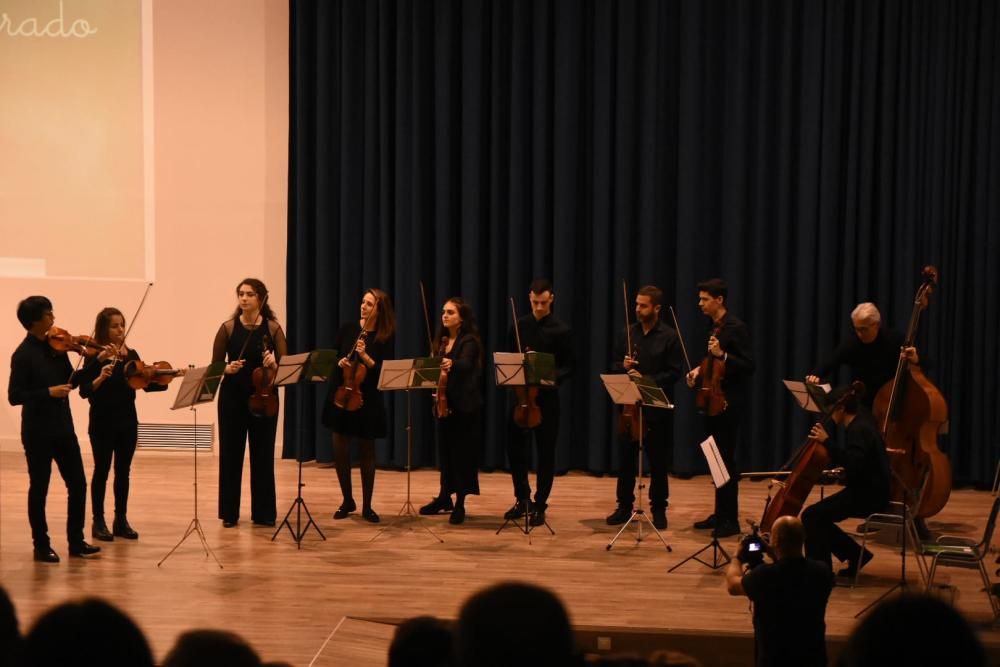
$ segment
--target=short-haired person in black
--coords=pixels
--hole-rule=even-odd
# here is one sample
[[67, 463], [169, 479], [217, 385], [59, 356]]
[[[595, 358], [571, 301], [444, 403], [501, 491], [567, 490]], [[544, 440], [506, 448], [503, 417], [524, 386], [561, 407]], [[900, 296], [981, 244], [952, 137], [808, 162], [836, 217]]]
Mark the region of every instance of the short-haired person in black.
[[[125, 346], [126, 321], [120, 310], [108, 307], [101, 310], [97, 316], [94, 329], [96, 342], [105, 347], [97, 356], [88, 360], [81, 373], [80, 395], [90, 401], [88, 430], [94, 461], [94, 469], [91, 481], [92, 537], [104, 541], [112, 541], [115, 536], [137, 540], [138, 534], [130, 525], [127, 519], [130, 467], [137, 446], [138, 420], [135, 405], [136, 391], [129, 385], [124, 373], [127, 363], [140, 360], [138, 352]], [[111, 533], [105, 521], [104, 506], [107, 479], [114, 460], [114, 519]], [[165, 391], [167, 385], [151, 382], [145, 388], [146, 392]]]
[[219, 501], [218, 514], [225, 528], [239, 524], [243, 465], [248, 441], [250, 454], [251, 520], [257, 525], [273, 526], [276, 518], [274, 450], [278, 416], [252, 415], [248, 401], [254, 393], [253, 371], [263, 365], [276, 370], [278, 360], [287, 353], [286, 337], [267, 299], [268, 292], [263, 282], [254, 278], [246, 278], [236, 286], [238, 305], [232, 316], [221, 324], [214, 341], [212, 363], [226, 361], [224, 378], [221, 384], [218, 401], [220, 451], [219, 456]]
[[[707, 352], [711, 359], [720, 361], [724, 366], [724, 376], [721, 382], [721, 388], [725, 396], [725, 406], [720, 414], [704, 417], [707, 434], [714, 438], [731, 480], [715, 492], [715, 512], [708, 517], [694, 524], [695, 529], [713, 529], [716, 538], [730, 536], [740, 533], [738, 521], [738, 489], [739, 471], [736, 464], [736, 453], [742, 438], [743, 418], [749, 398], [749, 379], [754, 369], [749, 331], [746, 324], [731, 314], [728, 308], [728, 286], [722, 279], [714, 278], [698, 284], [699, 307], [709, 319], [711, 329], [708, 339]], [[695, 388], [701, 370], [697, 366], [687, 374], [687, 386]]]
[[22, 406], [21, 437], [29, 472], [28, 511], [36, 561], [52, 563], [59, 562], [59, 557], [51, 547], [46, 519], [45, 506], [51, 474], [51, 465], [54, 460], [67, 488], [67, 536], [70, 556], [87, 556], [99, 552], [100, 548], [86, 543], [83, 532], [86, 497], [86, 479], [78, 440], [75, 431], [68, 396], [79, 382], [65, 351], [56, 351], [50, 346], [47, 335], [55, 320], [51, 301], [43, 296], [31, 296], [21, 301], [17, 308], [17, 318], [28, 333], [12, 355], [8, 392], [9, 404]]
[[833, 577], [828, 568], [803, 556], [804, 526], [797, 517], [784, 516], [776, 519], [772, 527], [769, 554], [775, 562], [752, 567], [746, 561], [742, 550], [728, 565], [726, 575], [727, 590], [734, 596], [745, 595], [753, 603], [753, 622], [755, 634], [755, 664], [759, 667], [826, 667], [825, 620], [826, 607], [833, 585]]
[[[555, 295], [551, 283], [544, 279], [535, 279], [529, 287], [529, 299], [532, 313], [517, 318], [522, 352], [534, 351], [553, 354], [555, 358], [556, 386], [538, 388], [536, 402], [541, 414], [541, 423], [536, 427], [529, 429], [522, 428], [515, 423], [512, 410], [508, 423], [507, 451], [510, 463], [516, 504], [503, 515], [509, 520], [517, 519], [530, 512], [530, 524], [536, 526], [544, 524], [548, 498], [552, 490], [555, 468], [555, 455], [560, 417], [559, 386], [571, 374], [572, 364], [571, 331], [569, 326], [554, 316], [552, 310]], [[537, 447], [538, 460], [535, 498], [534, 503], [530, 502], [531, 490], [528, 478], [528, 469], [530, 458], [530, 440], [532, 435]], [[508, 333], [508, 349], [516, 351], [518, 346], [516, 333], [512, 325]]]
[[[385, 292], [379, 289], [371, 288], [364, 293], [360, 307], [360, 319], [347, 322], [340, 327], [334, 345], [341, 355], [336, 368], [331, 376], [328, 395], [323, 408], [322, 421], [333, 433], [333, 445], [337, 475], [343, 499], [333, 518], [337, 520], [347, 518], [357, 507], [352, 488], [349, 442], [354, 439], [358, 442], [362, 488], [362, 518], [374, 524], [381, 519], [372, 507], [372, 500], [375, 472], [375, 439], [386, 437], [387, 423], [384, 400], [377, 386], [383, 360], [393, 357], [393, 337], [395, 329], [395, 318], [391, 300]], [[365, 368], [364, 380], [356, 388], [345, 385], [345, 373], [349, 371], [352, 378], [357, 378], [355, 364], [363, 364]], [[349, 396], [351, 391], [360, 393], [360, 405], [357, 398]], [[342, 405], [337, 405], [338, 395]]]
[[435, 351], [443, 357], [442, 370], [447, 375], [445, 394], [447, 401], [447, 414], [438, 414], [438, 456], [440, 468], [440, 487], [438, 495], [418, 511], [426, 516], [450, 511], [449, 524], [463, 524], [466, 515], [465, 499], [468, 494], [479, 494], [478, 468], [481, 444], [482, 380], [482, 363], [483, 353], [477, 325], [471, 307], [461, 297], [452, 297], [443, 304], [441, 315], [441, 326], [434, 343]]
[[[622, 356], [613, 365], [613, 370], [631, 375], [652, 378], [672, 402], [674, 385], [683, 373], [683, 354], [678, 336], [675, 330], [660, 319], [663, 293], [658, 287], [647, 285], [639, 289], [635, 298], [636, 322], [630, 325], [629, 337], [621, 333], [615, 349]], [[673, 410], [651, 408], [642, 410], [643, 445], [650, 468], [649, 501], [653, 524], [659, 531], [667, 528], [666, 510], [669, 503], [669, 477], [673, 455]], [[619, 525], [629, 520], [635, 498], [634, 491], [638, 461], [638, 442], [633, 442], [629, 431], [619, 435], [619, 454], [616, 493], [617, 508], [605, 521], [610, 525]], [[628, 350], [628, 339], [634, 348]]]
[[884, 509], [889, 501], [889, 464], [883, 440], [874, 420], [868, 411], [860, 407], [858, 398], [852, 395], [841, 401], [851, 390], [848, 385], [832, 390], [826, 399], [831, 405], [842, 402], [830, 415], [835, 424], [845, 427], [846, 439], [842, 451], [835, 443], [821, 424], [814, 425], [809, 437], [827, 445], [833, 462], [844, 469], [845, 488], [806, 508], [801, 515], [807, 532], [806, 555], [823, 563], [832, 569], [832, 555], [849, 564], [837, 573], [842, 576], [851, 577], [873, 557], [867, 549], [859, 558], [860, 545], [835, 524], [849, 517], [862, 518]]

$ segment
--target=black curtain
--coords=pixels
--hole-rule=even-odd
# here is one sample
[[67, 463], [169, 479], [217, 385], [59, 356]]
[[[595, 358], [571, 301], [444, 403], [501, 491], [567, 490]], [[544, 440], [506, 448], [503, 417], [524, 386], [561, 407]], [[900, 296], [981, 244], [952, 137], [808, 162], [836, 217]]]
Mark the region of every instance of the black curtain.
[[[1000, 304], [992, 292], [1000, 285], [1000, 14], [994, 1], [848, 0], [815, 1], [351, 0], [291, 1], [291, 88], [287, 327], [292, 351], [329, 346], [339, 323], [356, 317], [364, 288], [380, 286], [394, 298], [398, 316], [397, 357], [424, 356], [428, 348], [417, 282], [427, 285], [432, 325], [446, 296], [461, 295], [473, 302], [488, 353], [501, 349], [509, 322], [508, 295], [527, 313], [526, 288], [533, 277], [551, 277], [555, 286], [557, 315], [573, 326], [577, 371], [564, 391], [557, 467], [604, 473], [615, 467], [612, 409], [597, 375], [610, 365], [614, 335], [623, 327], [622, 286], [659, 285], [675, 308], [695, 364], [704, 355], [707, 323], [696, 307], [696, 282], [716, 275], [730, 282], [729, 309], [750, 326], [757, 368], [741, 461], [744, 470], [773, 469], [801, 442], [809, 424], [781, 385], [782, 378], [800, 378], [850, 332], [849, 313], [858, 302], [875, 301], [889, 325], [905, 330], [923, 265], [938, 265], [942, 280], [921, 320], [918, 344], [950, 406], [950, 433], [943, 438], [958, 481], [990, 482], [998, 453]], [[324, 390], [305, 388], [288, 391], [284, 455], [330, 459], [329, 433], [317, 422]], [[680, 473], [705, 470], [697, 444], [703, 436], [689, 391], [678, 385], [675, 464]], [[487, 372], [484, 469], [505, 467], [506, 401]], [[418, 466], [436, 463], [428, 395], [412, 397], [414, 460]], [[377, 446], [380, 465], [404, 465], [406, 399], [391, 397], [392, 436]]]

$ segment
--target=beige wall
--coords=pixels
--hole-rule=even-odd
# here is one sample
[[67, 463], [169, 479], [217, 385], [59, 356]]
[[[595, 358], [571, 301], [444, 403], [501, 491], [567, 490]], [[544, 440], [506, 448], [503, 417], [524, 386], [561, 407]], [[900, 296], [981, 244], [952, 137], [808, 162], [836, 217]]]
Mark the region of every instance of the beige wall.
[[[113, 265], [150, 254], [141, 265], [155, 284], [128, 340], [149, 361], [164, 359], [176, 366], [208, 363], [214, 332], [235, 306], [235, 284], [245, 276], [259, 277], [270, 287], [272, 305], [285, 321], [285, 284], [288, 100], [288, 6], [285, 0], [138, 0], [153, 38], [144, 43], [143, 73], [147, 91], [144, 117], [145, 217], [130, 229], [145, 229], [141, 244], [128, 234], [87, 233], [85, 223], [71, 237], [72, 248]], [[75, 333], [90, 333], [97, 310], [112, 304], [131, 317], [146, 286], [140, 276], [108, 278], [111, 273], [83, 278], [0, 276], [0, 338], [5, 359], [0, 364], [0, 383], [7, 384], [10, 369], [6, 359], [25, 334], [14, 316], [17, 301], [28, 294], [45, 294], [54, 301], [57, 324]], [[25, 197], [0, 209], [0, 239], [21, 238], [26, 226], [39, 221], [33, 210], [64, 195], [54, 182], [33, 202]], [[190, 413], [169, 410], [176, 393], [176, 382], [168, 392], [138, 397], [141, 422], [190, 423]], [[95, 38], [112, 32], [99, 9], [108, 3], [64, 0], [65, 21], [94, 12]], [[0, 443], [9, 448], [18, 444], [20, 410], [4, 402], [0, 408]], [[0, 12], [19, 17], [32, 12], [45, 19], [59, 14], [58, 2], [34, 2], [29, 10], [0, 2]], [[117, 143], [111, 138], [104, 142], [65, 145], [61, 149], [77, 163], [88, 163], [87, 151], [111, 151]], [[0, 157], [6, 169], [24, 157], [25, 146], [12, 145], [11, 135], [0, 133]], [[75, 395], [72, 401], [79, 436], [86, 440], [87, 403]], [[43, 243], [58, 243], [56, 227], [39, 224], [34, 230]], [[56, 40], [0, 32], [0, 50], [15, 40]], [[0, 240], [0, 258], [17, 254], [13, 244]], [[200, 410], [198, 422], [215, 421], [215, 407]], [[97, 81], [106, 74], [96, 67], [83, 70]], [[80, 211], [82, 222], [97, 213]], [[32, 65], [44, 70], [46, 63], [41, 59]], [[10, 193], [0, 190], [7, 205]]]

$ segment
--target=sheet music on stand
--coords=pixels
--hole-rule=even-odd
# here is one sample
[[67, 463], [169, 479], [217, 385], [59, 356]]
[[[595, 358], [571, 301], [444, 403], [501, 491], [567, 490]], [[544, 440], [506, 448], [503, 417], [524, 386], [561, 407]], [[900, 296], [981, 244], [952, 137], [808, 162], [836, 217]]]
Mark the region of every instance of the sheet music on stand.
[[173, 404], [171, 410], [190, 408], [198, 404], [210, 402], [214, 399], [224, 374], [226, 364], [224, 361], [214, 363], [207, 366], [196, 368], [190, 368], [185, 374], [180, 388]]
[[707, 439], [700, 443], [700, 447], [708, 464], [714, 485], [717, 489], [722, 487], [730, 481], [730, 475], [723, 460], [714, 437], [710, 435]]
[[336, 364], [337, 358], [337, 351], [333, 349], [318, 349], [310, 352], [284, 356], [279, 360], [274, 383], [275, 386], [283, 386], [305, 382], [324, 382], [328, 380]]
[[815, 384], [792, 380], [783, 380], [783, 383], [794, 398], [799, 406], [807, 411], [821, 413], [824, 411], [821, 405], [825, 396], [831, 391], [831, 385], [827, 384]]
[[663, 409], [674, 409], [673, 405], [663, 391], [651, 377], [643, 376], [636, 377], [628, 374], [601, 374], [600, 378], [614, 403], [624, 405], [633, 405], [640, 402], [643, 407], [653, 407]]
[[551, 353], [535, 352], [520, 353], [514, 352], [494, 352], [495, 382], [497, 386], [531, 386], [552, 387], [556, 386], [555, 356]]

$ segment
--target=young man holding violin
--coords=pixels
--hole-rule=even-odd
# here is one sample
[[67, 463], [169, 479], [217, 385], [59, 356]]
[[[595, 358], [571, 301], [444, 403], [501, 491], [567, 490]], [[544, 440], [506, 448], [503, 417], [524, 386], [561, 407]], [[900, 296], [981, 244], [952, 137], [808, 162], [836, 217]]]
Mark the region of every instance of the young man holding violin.
[[[535, 526], [544, 525], [548, 499], [553, 484], [560, 412], [558, 387], [571, 374], [572, 364], [571, 331], [569, 326], [551, 314], [555, 296], [551, 283], [544, 279], [535, 279], [528, 288], [531, 313], [517, 318], [517, 332], [512, 326], [508, 333], [508, 349], [518, 350], [518, 335], [522, 352], [532, 351], [554, 354], [556, 369], [556, 386], [539, 388], [535, 401], [541, 413], [541, 422], [535, 427], [517, 425], [513, 411], [508, 423], [508, 437], [507, 448], [516, 503], [504, 514], [505, 519], [515, 520], [530, 512], [530, 525]], [[538, 458], [535, 499], [534, 503], [530, 502], [531, 490], [528, 478], [531, 433], [537, 446]]]
[[[621, 360], [613, 365], [614, 370], [636, 376], [651, 377], [672, 402], [674, 385], [683, 373], [683, 354], [678, 336], [674, 329], [659, 319], [663, 293], [658, 287], [648, 285], [639, 289], [635, 299], [635, 313], [637, 322], [629, 325], [628, 335], [624, 335], [615, 348], [622, 353]], [[649, 501], [653, 524], [659, 531], [667, 528], [666, 510], [669, 498], [669, 486], [668, 473], [672, 464], [673, 442], [673, 411], [663, 409], [650, 409], [642, 411], [643, 444], [650, 467]], [[605, 519], [608, 525], [621, 525], [631, 518], [638, 459], [638, 441], [627, 428], [620, 436], [618, 476], [616, 490], [617, 509]], [[631, 339], [632, 349], [627, 348]]]
[[84, 521], [87, 483], [68, 399], [77, 382], [65, 351], [57, 351], [51, 347], [47, 334], [54, 324], [53, 308], [50, 300], [43, 296], [32, 296], [20, 301], [16, 315], [28, 334], [12, 355], [8, 395], [9, 404], [22, 406], [21, 436], [29, 472], [28, 513], [34, 548], [34, 560], [49, 563], [59, 563], [59, 556], [52, 548], [48, 534], [45, 507], [53, 459], [68, 489], [67, 534], [70, 555], [76, 557], [97, 554], [101, 549], [84, 541]]
[[[706, 361], [722, 367], [721, 390], [724, 395], [722, 411], [717, 414], [705, 413], [706, 432], [713, 437], [730, 476], [730, 482], [715, 491], [715, 512], [708, 517], [694, 524], [695, 529], [713, 529], [715, 537], [726, 537], [740, 533], [738, 521], [738, 474], [735, 456], [742, 435], [741, 431], [745, 407], [748, 401], [749, 377], [754, 371], [749, 332], [745, 324], [728, 312], [728, 286], [722, 279], [714, 278], [698, 284], [700, 310], [710, 319], [711, 331], [708, 341]], [[696, 366], [686, 376], [688, 387], [695, 388], [699, 380], [700, 366]]]

